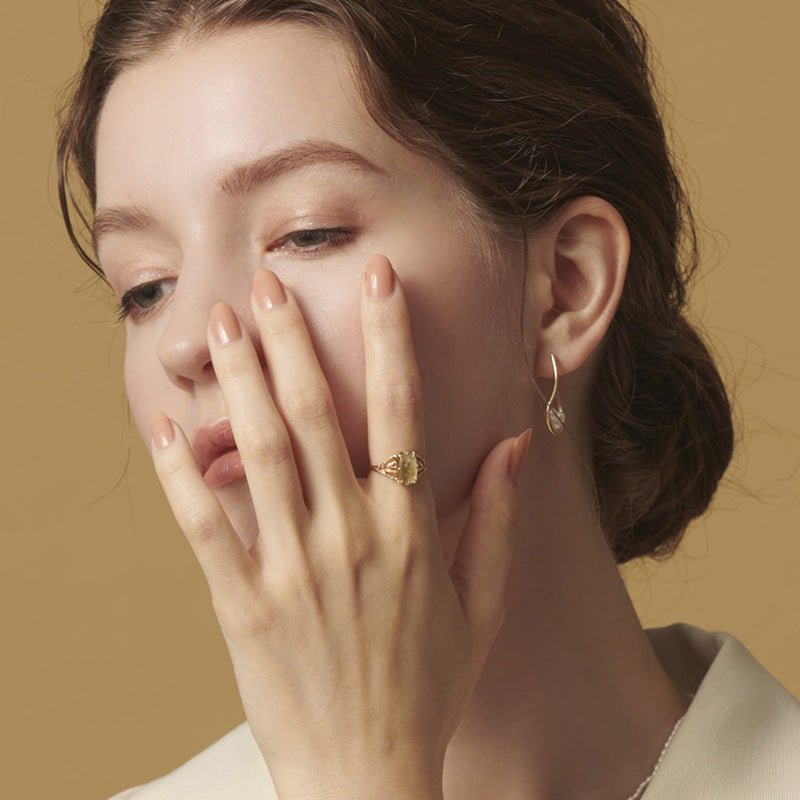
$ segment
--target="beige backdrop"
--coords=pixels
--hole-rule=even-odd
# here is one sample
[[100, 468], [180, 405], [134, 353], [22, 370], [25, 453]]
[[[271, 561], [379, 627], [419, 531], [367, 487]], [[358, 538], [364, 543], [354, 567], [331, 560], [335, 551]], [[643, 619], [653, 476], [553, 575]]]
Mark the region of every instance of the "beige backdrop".
[[[112, 327], [110, 305], [70, 246], [60, 221], [55, 181], [54, 96], [78, 66], [84, 49], [84, 32], [97, 14], [97, 3], [74, 0], [4, 0], [0, 30], [0, 134], [3, 190], [0, 206], [3, 269], [2, 390], [2, 556], [0, 560], [0, 620], [3, 644], [0, 725], [0, 797], [96, 800], [171, 770], [244, 719], [226, 650], [208, 601], [204, 578], [163, 497], [148, 455], [127, 417], [121, 371], [125, 331]], [[794, 694], [800, 696], [800, 491], [800, 381], [798, 227], [797, 29], [800, 11], [784, 0], [734, 5], [724, 0], [653, 0], [635, 6], [650, 31], [662, 65], [661, 73], [699, 213], [710, 231], [704, 273], [694, 292], [694, 306], [719, 352], [725, 376], [738, 397], [739, 451], [710, 513], [690, 530], [680, 553], [665, 565], [646, 560], [623, 568], [644, 625], [656, 626], [678, 621], [734, 632]]]

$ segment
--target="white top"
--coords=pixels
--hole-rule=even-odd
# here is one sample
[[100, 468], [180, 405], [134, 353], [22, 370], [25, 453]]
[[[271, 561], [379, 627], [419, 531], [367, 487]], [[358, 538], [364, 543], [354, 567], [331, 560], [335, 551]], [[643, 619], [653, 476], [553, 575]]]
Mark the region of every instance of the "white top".
[[[658, 769], [642, 796], [645, 800], [800, 800], [800, 703], [753, 656], [735, 636], [724, 631], [708, 631], [682, 622], [663, 627], [644, 629], [663, 667], [680, 691], [696, 693]], [[112, 800], [277, 800], [266, 766], [246, 720], [199, 753], [162, 777], [114, 795]]]

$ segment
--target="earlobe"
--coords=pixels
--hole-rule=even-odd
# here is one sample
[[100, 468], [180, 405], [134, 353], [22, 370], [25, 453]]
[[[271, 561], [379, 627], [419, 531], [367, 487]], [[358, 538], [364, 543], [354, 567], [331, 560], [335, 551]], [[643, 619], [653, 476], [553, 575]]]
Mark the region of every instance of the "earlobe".
[[558, 359], [559, 371], [562, 375], [575, 371], [585, 362], [600, 344], [610, 325], [619, 303], [627, 270], [630, 242], [627, 226], [617, 209], [603, 198], [584, 196], [569, 202], [546, 229], [536, 238], [534, 271], [536, 275], [531, 300], [540, 311], [535, 374], [539, 377], [552, 378], [551, 353]]

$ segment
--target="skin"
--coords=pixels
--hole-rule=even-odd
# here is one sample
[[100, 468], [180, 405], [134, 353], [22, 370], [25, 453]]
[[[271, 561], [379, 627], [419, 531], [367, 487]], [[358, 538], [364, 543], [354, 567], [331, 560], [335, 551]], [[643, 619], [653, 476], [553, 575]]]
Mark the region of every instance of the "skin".
[[[614, 206], [591, 196], [572, 201], [525, 245], [509, 240], [500, 257], [487, 249], [460, 215], [456, 183], [445, 169], [411, 152], [382, 131], [366, 113], [339, 43], [311, 30], [280, 24], [224, 33], [199, 46], [182, 46], [126, 71], [113, 83], [99, 120], [97, 141], [97, 207], [139, 203], [151, 205], [163, 222], [158, 230], [108, 234], [98, 244], [99, 260], [117, 296], [141, 282], [164, 280], [153, 314], [126, 322], [125, 387], [135, 425], [148, 444], [150, 418], [158, 409], [177, 421], [186, 435], [228, 413], [206, 333], [210, 308], [222, 300], [236, 312], [273, 389], [250, 297], [252, 278], [259, 266], [273, 269], [297, 300], [330, 391], [355, 477], [366, 479], [370, 462], [364, 350], [358, 299], [368, 257], [385, 253], [402, 281], [423, 395], [425, 448], [442, 554], [450, 565], [469, 512], [469, 498], [481, 465], [498, 442], [533, 426], [533, 439], [520, 482], [516, 549], [507, 588], [505, 620], [445, 754], [443, 773], [444, 796], [469, 800], [495, 795], [508, 798], [555, 797], [626, 799], [650, 772], [676, 720], [686, 711], [687, 701], [667, 677], [643, 631], [593, 510], [591, 487], [580, 453], [589, 453], [585, 410], [599, 346], [620, 300], [629, 254], [628, 230]], [[241, 201], [217, 198], [213, 186], [232, 166], [302, 138], [329, 138], [364, 155], [388, 173], [374, 178], [342, 165], [315, 165], [284, 176]], [[248, 485], [243, 480], [213, 491], [244, 546], [253, 551], [260, 531]], [[356, 225], [353, 240], [305, 255], [284, 237], [293, 230]], [[552, 385], [551, 352], [559, 359], [559, 393], [570, 433], [553, 438], [544, 427], [543, 407], [532, 381], [548, 396]]]

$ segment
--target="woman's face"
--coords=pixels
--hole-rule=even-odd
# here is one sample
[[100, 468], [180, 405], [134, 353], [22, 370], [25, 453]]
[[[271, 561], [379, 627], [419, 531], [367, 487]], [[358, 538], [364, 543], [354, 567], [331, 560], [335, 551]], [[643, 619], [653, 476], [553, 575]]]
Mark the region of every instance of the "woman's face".
[[[247, 28], [220, 35], [206, 43], [152, 59], [121, 74], [111, 88], [100, 116], [97, 139], [97, 210], [121, 206], [147, 207], [154, 220], [147, 226], [102, 225], [97, 243], [98, 258], [118, 298], [142, 283], [161, 282], [135, 295], [126, 325], [125, 385], [136, 428], [148, 444], [150, 415], [158, 408], [177, 421], [191, 441], [196, 429], [228, 415], [205, 337], [209, 310], [220, 299], [234, 307], [264, 361], [249, 303], [252, 275], [261, 266], [272, 268], [297, 297], [330, 388], [356, 476], [365, 478], [369, 469], [360, 306], [361, 277], [369, 255], [382, 252], [390, 259], [405, 288], [424, 395], [429, 468], [445, 554], [451, 556], [479, 465], [498, 440], [522, 431], [530, 416], [530, 383], [523, 358], [501, 320], [514, 327], [521, 302], [521, 259], [494, 265], [502, 278], [497, 289], [490, 280], [491, 263], [459, 221], [450, 176], [430, 161], [409, 151], [382, 131], [367, 115], [339, 42], [311, 29], [284, 23]], [[354, 151], [376, 167], [368, 170], [352, 161], [307, 161], [243, 192], [242, 180], [220, 181], [237, 166], [310, 140], [323, 141]], [[245, 479], [213, 489], [248, 547], [259, 532]], [[343, 228], [345, 235], [293, 235], [298, 229]]]

